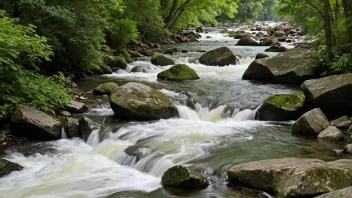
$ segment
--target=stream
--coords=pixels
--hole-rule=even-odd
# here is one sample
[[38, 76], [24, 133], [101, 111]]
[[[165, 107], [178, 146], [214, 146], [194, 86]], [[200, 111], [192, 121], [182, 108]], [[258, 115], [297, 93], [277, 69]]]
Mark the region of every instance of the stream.
[[[315, 139], [308, 139], [291, 135], [292, 122], [265, 122], [255, 120], [256, 110], [267, 97], [273, 94], [299, 92], [299, 87], [246, 81], [240, 78], [257, 53], [263, 52], [267, 47], [234, 46], [239, 41], [219, 33], [220, 28], [207, 28], [208, 33], [203, 33], [200, 42], [170, 45], [164, 47], [190, 51], [186, 53], [178, 53], [169, 56], [177, 63], [187, 64], [198, 73], [200, 80], [195, 81], [177, 82], [158, 81], [156, 76], [160, 72], [171, 67], [157, 67], [151, 64], [149, 58], [139, 58], [136, 62], [129, 64], [127, 70], [101, 76], [96, 79], [77, 82], [78, 88], [86, 92], [105, 82], [115, 82], [120, 85], [130, 82], [139, 82], [157, 89], [172, 99], [176, 106], [180, 116], [175, 118], [150, 122], [125, 122], [114, 118], [106, 96], [89, 96], [87, 102], [90, 106], [89, 111], [84, 114], [100, 125], [100, 129], [93, 131], [86, 142], [78, 138], [66, 139], [63, 130], [63, 138], [56, 141], [32, 144], [11, 148], [5, 151], [5, 158], [26, 167], [21, 171], [15, 172], [0, 179], [0, 198], [98, 198], [102, 197], [117, 198], [202, 197], [211, 198], [220, 197], [271, 197], [268, 193], [228, 185], [226, 172], [231, 165], [258, 160], [288, 157], [311, 158], [334, 160], [339, 158], [332, 150], [343, 146], [338, 144], [320, 143]], [[177, 163], [190, 167], [207, 176], [211, 185], [203, 190], [187, 191], [163, 188], [160, 183], [162, 174], [169, 168]], [[203, 65], [198, 62], [203, 50], [207, 51], [227, 45], [239, 58], [239, 64], [222, 67], [208, 66]], [[272, 56], [277, 53], [267, 53]]]

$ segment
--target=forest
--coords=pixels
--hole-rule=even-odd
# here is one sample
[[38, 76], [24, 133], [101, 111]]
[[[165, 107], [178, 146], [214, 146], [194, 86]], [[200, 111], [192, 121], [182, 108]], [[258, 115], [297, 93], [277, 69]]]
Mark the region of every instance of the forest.
[[252, 22], [256, 20], [275, 20], [280, 19], [300, 25], [311, 38], [316, 40], [316, 50], [312, 55], [312, 61], [323, 75], [351, 72], [352, 46], [351, 39], [352, 23], [351, 0], [248, 0], [96, 0], [1, 0], [0, 6], [0, 119], [8, 118], [16, 104], [22, 103], [30, 105], [51, 114], [55, 114], [55, 110], [62, 109], [70, 101], [70, 97], [65, 88], [72, 80], [84, 77], [86, 73], [103, 73], [111, 70], [105, 63], [106, 57], [113, 53], [121, 55], [127, 62], [131, 61], [127, 50], [128, 46], [141, 42], [148, 43], [157, 42], [183, 30], [188, 27], [200, 27], [206, 25], [216, 25], [237, 22]]

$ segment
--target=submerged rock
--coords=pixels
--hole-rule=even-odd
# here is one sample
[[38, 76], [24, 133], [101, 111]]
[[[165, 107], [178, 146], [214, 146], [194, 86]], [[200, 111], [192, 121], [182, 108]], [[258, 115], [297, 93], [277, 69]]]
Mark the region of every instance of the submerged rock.
[[296, 93], [293, 93], [289, 94], [281, 94], [273, 95], [266, 99], [259, 109], [258, 110], [259, 119], [261, 120], [268, 121], [282, 121], [295, 120], [301, 116], [304, 112], [304, 95], [302, 94]]
[[317, 137], [321, 139], [324, 139], [336, 141], [344, 140], [344, 136], [342, 132], [337, 128], [334, 126], [330, 126], [328, 127], [319, 133]]
[[112, 92], [117, 90], [119, 86], [115, 83], [111, 82], [107, 82], [109, 83], [105, 83], [98, 86], [93, 90], [93, 95], [106, 95], [104, 94], [110, 95]]
[[328, 193], [315, 197], [316, 198], [352, 198], [352, 187], [347, 187], [349, 188], [346, 188], [332, 192]]
[[312, 136], [316, 137], [320, 132], [329, 126], [329, 122], [328, 120], [320, 109], [316, 108], [303, 114], [293, 125], [292, 128], [292, 133], [294, 134], [298, 134], [308, 136]]
[[299, 84], [303, 82], [308, 79], [314, 78], [317, 76], [312, 65], [309, 62], [309, 56], [311, 51], [306, 49], [295, 48], [287, 51], [276, 56], [270, 57], [264, 59], [256, 60], [249, 65], [242, 78], [246, 80], [256, 80], [266, 82], [273, 82], [291, 84]]
[[229, 183], [236, 185], [263, 190], [275, 193], [280, 197], [311, 197], [336, 190], [342, 189], [352, 185], [351, 175], [352, 165], [352, 160], [341, 160], [330, 162], [325, 162], [321, 160], [313, 159], [283, 158], [281, 159], [265, 160], [241, 164], [231, 167], [228, 172]]
[[30, 107], [23, 105], [18, 105], [12, 115], [11, 120], [11, 125], [13, 129], [17, 134], [30, 138], [38, 139], [43, 140], [52, 140], [59, 139], [61, 134], [61, 130], [62, 126], [60, 122], [47, 114]]
[[195, 80], [199, 79], [199, 77], [195, 71], [191, 68], [188, 66], [184, 64], [179, 64], [175, 65], [169, 69], [162, 72], [157, 75], [157, 78], [163, 80], [179, 81], [190, 80]]
[[174, 65], [175, 63], [172, 59], [168, 58], [164, 55], [159, 53], [154, 53], [154, 54], [151, 59], [152, 64], [159, 66], [161, 66]]
[[180, 165], [177, 165], [170, 168], [163, 174], [162, 179], [162, 185], [165, 186], [169, 186], [173, 187], [189, 189], [200, 188], [204, 188], [208, 186], [209, 184], [206, 178], [202, 176], [196, 172]]
[[176, 110], [173, 104], [169, 98], [162, 93], [145, 85], [138, 83], [128, 83], [124, 85], [119, 87], [118, 90], [110, 95], [110, 105], [116, 116], [122, 119], [127, 120], [150, 120], [165, 119], [175, 116]]
[[241, 46], [259, 46], [259, 44], [254, 38], [250, 37], [242, 37], [238, 42], [236, 45]]
[[221, 47], [207, 52], [201, 56], [199, 62], [202, 64], [212, 66], [217, 66], [234, 65], [237, 63], [237, 59], [236, 57], [230, 49], [226, 47]]
[[301, 86], [308, 102], [314, 107], [321, 108], [328, 117], [333, 119], [338, 117], [342, 115], [346, 115], [350, 116], [352, 113], [351, 108], [352, 110], [352, 73], [348, 74], [344, 74], [332, 76], [325, 77], [323, 78], [305, 81], [302, 86]]
[[14, 171], [19, 171], [23, 169], [23, 167], [18, 164], [11, 162], [5, 159], [0, 158], [0, 178], [9, 174]]
[[87, 111], [88, 110], [88, 106], [87, 106], [83, 103], [75, 101], [76, 100], [71, 100], [69, 104], [66, 106], [66, 110], [70, 112], [71, 113], [83, 113]]

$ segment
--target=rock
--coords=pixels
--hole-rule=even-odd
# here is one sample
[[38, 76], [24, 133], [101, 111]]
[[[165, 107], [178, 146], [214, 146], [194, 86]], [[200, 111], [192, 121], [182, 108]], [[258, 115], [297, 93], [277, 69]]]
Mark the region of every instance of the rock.
[[89, 118], [84, 116], [84, 117], [79, 120], [79, 126], [80, 130], [83, 140], [87, 141], [89, 136], [94, 130], [98, 130], [100, 128]]
[[263, 53], [262, 53], [258, 53], [255, 58], [256, 60], [259, 59], [263, 59], [271, 56], [268, 55]]
[[105, 64], [101, 64], [103, 65], [100, 65], [100, 67], [104, 74], [112, 74], [113, 73], [111, 68], [109, 68], [111, 67]]
[[347, 131], [350, 132], [352, 132], [352, 124], [348, 129]]
[[241, 39], [247, 37], [252, 37], [253, 35], [249, 33], [244, 33], [246, 34], [237, 34], [231, 37], [234, 37], [234, 39]]
[[141, 54], [145, 56], [153, 56], [153, 52], [150, 50], [143, 50], [139, 52], [141, 53]]
[[286, 36], [286, 33], [284, 31], [280, 30], [274, 32], [274, 37], [282, 37]]
[[60, 111], [59, 110], [58, 115], [65, 116], [70, 116], [71, 114], [67, 111]]
[[154, 53], [154, 54], [151, 59], [152, 64], [159, 66], [161, 66], [174, 65], [175, 63], [172, 59], [168, 58], [162, 54], [158, 53]]
[[230, 32], [226, 29], [220, 31], [221, 34], [226, 34]]
[[229, 183], [242, 186], [266, 191], [276, 193], [278, 197], [313, 197], [328, 192], [345, 188], [352, 185], [351, 175], [352, 160], [341, 160], [330, 162], [325, 162], [321, 160], [313, 159], [283, 158], [281, 159], [265, 160], [241, 164], [231, 167], [228, 172]]
[[182, 50], [181, 53], [188, 53], [190, 51], [186, 50]]
[[142, 48], [143, 49], [149, 49], [150, 47], [146, 44], [141, 42], [137, 44], [139, 45], [138, 46]]
[[313, 67], [309, 62], [310, 50], [297, 48], [291, 49], [286, 52], [280, 54], [276, 56], [271, 57], [254, 61], [250, 65], [245, 72], [242, 78], [246, 80], [255, 80], [267, 82], [293, 84], [300, 84], [306, 80], [313, 78], [317, 76]]
[[75, 101], [76, 100], [71, 100], [71, 102], [66, 106], [66, 110], [70, 112], [71, 113], [83, 113], [87, 111], [88, 110], [88, 106], [87, 106], [83, 103]]
[[65, 118], [64, 123], [64, 128], [66, 133], [69, 138], [74, 137], [82, 137], [81, 131], [80, 130], [79, 119], [73, 118]]
[[127, 120], [150, 120], [165, 119], [175, 116], [176, 110], [169, 98], [162, 93], [145, 85], [138, 83], [127, 83], [126, 85], [120, 86], [118, 90], [110, 95], [110, 105], [116, 116], [122, 119]]
[[204, 188], [208, 186], [209, 184], [206, 178], [205, 178], [196, 172], [180, 165], [176, 165], [168, 169], [163, 175], [161, 181], [162, 179], [162, 185], [168, 187], [168, 186], [172, 187], [188, 189], [200, 188]]
[[127, 67], [127, 63], [123, 57], [119, 56], [108, 56], [106, 57], [105, 57], [104, 61], [107, 65], [116, 70], [119, 68], [120, 69], [121, 69], [125, 70]]
[[263, 37], [264, 35], [264, 33], [262, 32], [258, 32], [256, 35], [256, 37]]
[[234, 65], [237, 63], [237, 59], [236, 57], [230, 49], [226, 47], [221, 47], [207, 52], [200, 57], [199, 62], [202, 64], [210, 66], [217, 66]]
[[19, 171], [23, 169], [23, 167], [18, 164], [11, 162], [5, 159], [0, 158], [0, 178], [9, 174], [14, 171]]
[[349, 117], [345, 116], [343, 116], [339, 118], [331, 121], [331, 125], [336, 126], [338, 124], [342, 123], [342, 122], [350, 120]]
[[274, 37], [267, 37], [263, 39], [260, 44], [262, 46], [269, 46], [274, 45], [279, 43], [278, 39]]
[[300, 117], [303, 113], [304, 111], [304, 94], [293, 93], [291, 94], [281, 94], [273, 95], [266, 99], [259, 109], [258, 110], [259, 120], [270, 121], [282, 121], [295, 120]]
[[352, 121], [351, 120], [347, 120], [347, 121], [342, 122], [336, 125], [337, 128], [344, 129], [350, 129], [348, 128], [352, 125]]
[[352, 187], [347, 187], [349, 188], [343, 188], [343, 189], [328, 193], [315, 197], [316, 198], [352, 198]]
[[60, 122], [47, 114], [30, 107], [23, 105], [17, 105], [17, 106], [11, 117], [11, 123], [12, 129], [18, 134], [30, 138], [38, 139], [43, 140], [52, 140], [59, 139], [61, 134], [61, 130], [62, 126]]
[[202, 33], [203, 31], [202, 27], [197, 27], [196, 30], [197, 33]]
[[169, 69], [162, 72], [157, 75], [157, 78], [163, 80], [179, 81], [190, 80], [195, 80], [199, 79], [199, 77], [195, 71], [191, 68], [188, 66], [184, 64], [177, 64]]
[[286, 47], [279, 45], [271, 45], [270, 48], [266, 49], [265, 52], [284, 52], [288, 50]]
[[293, 125], [292, 128], [292, 132], [293, 134], [297, 134], [309, 136], [315, 136], [315, 137], [323, 130], [329, 126], [329, 122], [323, 113], [320, 109], [316, 108], [303, 114]]
[[344, 140], [344, 136], [342, 132], [337, 128], [334, 126], [330, 126], [328, 127], [319, 133], [317, 137], [321, 139], [325, 139], [337, 141]]
[[279, 42], [285, 42], [286, 41], [286, 37], [281, 37], [277, 38]]
[[239, 46], [259, 46], [258, 42], [256, 41], [251, 37], [244, 37], [240, 39], [236, 45]]
[[104, 94], [110, 95], [112, 92], [117, 90], [119, 86], [115, 83], [111, 82], [107, 82], [109, 83], [105, 83], [98, 86], [93, 90], [93, 95], [106, 95]]
[[321, 108], [328, 117], [332, 119], [336, 118], [342, 115], [350, 116], [352, 113], [351, 109], [352, 109], [352, 92], [352, 73], [344, 74], [332, 76], [311, 80], [305, 81], [301, 87], [306, 97], [307, 101], [311, 106]]
[[345, 146], [343, 152], [345, 153], [352, 154], [352, 144], [349, 144]]
[[133, 57], [138, 58], [139, 57], [143, 57], [144, 55], [138, 52], [139, 51], [128, 50], [129, 54]]

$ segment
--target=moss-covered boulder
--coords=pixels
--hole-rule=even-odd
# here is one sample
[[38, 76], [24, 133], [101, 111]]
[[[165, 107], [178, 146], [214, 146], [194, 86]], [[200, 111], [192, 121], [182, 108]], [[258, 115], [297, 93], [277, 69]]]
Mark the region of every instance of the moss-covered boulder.
[[112, 82], [107, 82], [109, 83], [105, 83], [98, 86], [93, 90], [93, 95], [106, 95], [104, 94], [110, 95], [112, 92], [116, 91], [119, 87], [116, 83]]
[[28, 106], [22, 105], [17, 105], [17, 106], [11, 117], [11, 126], [15, 133], [25, 137], [42, 140], [54, 140], [60, 138], [62, 125], [59, 121], [45, 113]]
[[271, 57], [269, 55], [262, 53], [258, 53], [255, 58], [255, 60], [262, 59], [269, 57]]
[[250, 37], [244, 37], [240, 39], [236, 45], [241, 46], [259, 46], [259, 44], [254, 38]]
[[321, 108], [328, 118], [333, 119], [337, 118], [343, 115], [352, 116], [352, 73], [349, 74], [344, 74], [331, 76], [317, 79], [313, 80], [309, 80], [304, 82], [301, 87], [306, 97], [308, 103], [313, 107]]
[[259, 119], [261, 120], [268, 121], [282, 121], [295, 120], [301, 116], [304, 112], [304, 95], [302, 94], [296, 93], [292, 93], [290, 94], [281, 94], [273, 95], [267, 98], [258, 110]]
[[69, 138], [74, 137], [82, 137], [82, 136], [79, 124], [79, 119], [73, 118], [65, 118], [64, 123], [64, 128], [66, 133]]
[[325, 162], [321, 160], [313, 159], [283, 158], [282, 159], [264, 160], [241, 164], [231, 167], [228, 172], [229, 183], [236, 185], [267, 191], [275, 194], [279, 197], [289, 198], [294, 197], [313, 197], [325, 193], [345, 188], [352, 185], [351, 175], [352, 173], [352, 160], [341, 160], [330, 162]]
[[177, 112], [173, 104], [167, 96], [160, 92], [148, 86], [138, 83], [128, 83], [119, 87], [117, 91], [111, 94], [109, 98], [111, 107], [114, 112], [115, 116], [125, 120], [151, 120], [166, 119], [174, 116]]
[[320, 109], [316, 108], [303, 114], [293, 125], [292, 128], [292, 133], [295, 134], [303, 135], [308, 136], [312, 136], [316, 137], [319, 133], [329, 126], [330, 123], [324, 114]]
[[339, 141], [344, 140], [344, 136], [343, 134], [337, 127], [333, 126], [329, 126], [318, 134], [317, 138], [326, 140]]
[[151, 59], [152, 64], [159, 66], [161, 66], [174, 65], [175, 63], [172, 59], [168, 58], [164, 55], [160, 53], [154, 53], [154, 54]]
[[233, 65], [237, 64], [237, 59], [236, 57], [230, 49], [226, 47], [221, 47], [207, 52], [200, 57], [199, 62], [202, 64], [210, 66], [218, 66]]
[[206, 178], [202, 176], [196, 172], [180, 165], [177, 165], [170, 168], [163, 174], [162, 179], [162, 185], [168, 187], [173, 187], [186, 189], [203, 188], [207, 187], [209, 184]]
[[128, 63], [132, 63], [133, 61], [131, 57], [131, 56], [126, 48], [121, 48], [123, 49], [119, 49], [118, 52], [119, 55], [124, 58], [124, 60]]
[[19, 171], [23, 169], [23, 167], [18, 164], [11, 162], [5, 159], [0, 158], [0, 178], [9, 174], [14, 171]]
[[188, 66], [184, 64], [177, 64], [169, 69], [162, 72], [157, 75], [157, 78], [163, 80], [178, 81], [191, 80], [195, 80], [199, 79], [199, 77], [195, 71], [191, 68]]
[[316, 198], [352, 198], [352, 187], [347, 187], [349, 188], [346, 188], [332, 192], [328, 193], [326, 193], [322, 195], [315, 197]]
[[119, 56], [106, 56], [104, 59], [105, 64], [112, 68], [114, 70], [123, 69], [124, 71], [127, 67], [127, 63], [123, 57]]
[[312, 64], [309, 63], [310, 50], [298, 48], [296, 48], [287, 51], [276, 56], [270, 57], [263, 59], [256, 60], [252, 62], [245, 72], [242, 78], [246, 80], [254, 80], [266, 82], [270, 82], [290, 84], [300, 84], [306, 80], [311, 79], [317, 77], [317, 74], [316, 74]]
[[104, 74], [112, 74], [113, 73], [111, 68], [109, 68], [111, 67], [105, 64], [101, 64], [103, 65], [100, 65], [100, 67], [102, 70]]

